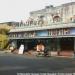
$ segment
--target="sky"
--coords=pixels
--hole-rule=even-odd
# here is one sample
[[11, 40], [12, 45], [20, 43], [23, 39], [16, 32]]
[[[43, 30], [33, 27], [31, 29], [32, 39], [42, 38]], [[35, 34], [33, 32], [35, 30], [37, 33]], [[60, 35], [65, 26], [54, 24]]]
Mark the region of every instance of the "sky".
[[51, 5], [58, 6], [65, 3], [71, 2], [75, 2], [75, 0], [0, 0], [0, 22], [6, 22], [15, 21], [19, 21], [17, 22], [22, 21], [20, 20], [27, 21], [25, 20], [29, 17], [29, 13], [32, 11], [40, 10], [41, 9], [45, 8], [45, 6]]

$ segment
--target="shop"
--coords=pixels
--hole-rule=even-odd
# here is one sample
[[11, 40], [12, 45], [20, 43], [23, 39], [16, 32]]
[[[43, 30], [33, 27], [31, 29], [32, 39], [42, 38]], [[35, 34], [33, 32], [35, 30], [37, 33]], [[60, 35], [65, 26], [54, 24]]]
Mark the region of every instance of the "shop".
[[[67, 53], [65, 52], [70, 53], [74, 53], [75, 47], [74, 49], [75, 45], [74, 47], [75, 43], [75, 40], [74, 42], [75, 38], [74, 39], [75, 32], [75, 28], [65, 28], [61, 29], [58, 29], [44, 30], [29, 32], [27, 32], [29, 36], [27, 36], [23, 35], [24, 33], [23, 31], [22, 37], [21, 35], [22, 31], [18, 36], [17, 34], [18, 38], [20, 34], [20, 37], [21, 38], [23, 39], [14, 39], [16, 40], [14, 41], [13, 41], [16, 46], [17, 49], [19, 49], [19, 48], [22, 43], [24, 46], [24, 51], [27, 51], [32, 50], [36, 51], [36, 47], [39, 42], [41, 42], [41, 44], [42, 44], [51, 52], [56, 52], [58, 56], [59, 55], [69, 55], [64, 53]], [[31, 35], [35, 34], [34, 35], [34, 36]], [[26, 32], [25, 33], [26, 35]]]

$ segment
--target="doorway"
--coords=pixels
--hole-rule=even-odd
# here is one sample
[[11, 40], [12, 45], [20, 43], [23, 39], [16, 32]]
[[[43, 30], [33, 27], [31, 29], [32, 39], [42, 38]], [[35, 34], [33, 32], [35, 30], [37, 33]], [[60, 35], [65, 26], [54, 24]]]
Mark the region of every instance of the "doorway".
[[73, 51], [74, 49], [74, 42], [73, 38], [63, 38], [60, 40], [61, 50], [62, 51]]

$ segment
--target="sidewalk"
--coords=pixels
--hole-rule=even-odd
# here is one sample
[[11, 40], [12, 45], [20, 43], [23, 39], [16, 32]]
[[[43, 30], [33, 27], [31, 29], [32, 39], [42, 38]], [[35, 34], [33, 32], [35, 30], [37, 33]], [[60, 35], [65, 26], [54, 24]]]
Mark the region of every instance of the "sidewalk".
[[12, 53], [11, 52], [10, 50], [2, 50], [4, 51], [0, 51], [0, 54], [8, 53]]
[[[24, 52], [26, 53], [22, 54], [23, 56], [34, 57], [51, 57], [64, 58], [75, 58], [74, 56], [53, 56], [49, 55], [49, 56], [37, 55], [37, 52], [35, 51], [27, 51], [29, 52]], [[19, 52], [18, 51], [14, 52], [11, 52], [11, 50], [2, 50], [4, 51], [0, 51], [0, 55], [5, 54], [14, 54], [21, 55], [17, 53]]]

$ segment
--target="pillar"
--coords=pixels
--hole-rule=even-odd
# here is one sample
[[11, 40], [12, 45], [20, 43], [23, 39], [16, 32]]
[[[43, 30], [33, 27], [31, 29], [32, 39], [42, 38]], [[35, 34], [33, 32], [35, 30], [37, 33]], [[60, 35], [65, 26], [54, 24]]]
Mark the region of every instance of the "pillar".
[[49, 50], [51, 50], [51, 37], [49, 40]]
[[57, 38], [57, 51], [59, 56], [60, 54], [60, 49], [61, 51], [60, 44], [60, 40], [61, 39]]
[[75, 36], [74, 38], [74, 57], [75, 55]]
[[46, 41], [45, 45], [46, 43], [46, 48], [49, 50], [51, 50], [51, 39], [46, 40]]
[[28, 49], [28, 41], [25, 40], [24, 49], [26, 52]]

